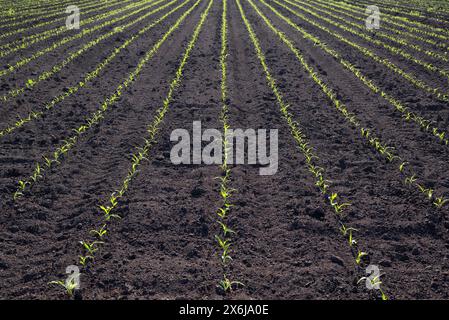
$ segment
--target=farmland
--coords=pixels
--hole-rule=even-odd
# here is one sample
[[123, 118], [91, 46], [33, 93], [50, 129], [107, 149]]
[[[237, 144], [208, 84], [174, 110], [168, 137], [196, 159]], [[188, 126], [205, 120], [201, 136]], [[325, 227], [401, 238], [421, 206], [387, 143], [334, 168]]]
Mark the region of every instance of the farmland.
[[[338, 299], [342, 300], [449, 299], [449, 4], [443, 1], [267, 0], [195, 0], [23, 1], [0, 0], [0, 299]], [[260, 174], [267, 163], [233, 164], [233, 146], [226, 138], [219, 141], [221, 164], [203, 164], [193, 154], [192, 163], [173, 163], [174, 132], [195, 130], [195, 122], [226, 137], [236, 128], [276, 130], [278, 145], [273, 149], [274, 136], [270, 135], [270, 152], [276, 152], [277, 165], [274, 174]], [[367, 6], [376, 5], [380, 11], [380, 28], [367, 28]], [[80, 13], [79, 27], [70, 29], [66, 24], [68, 6], [76, 6]], [[72, 271], [79, 278], [65, 281]]]

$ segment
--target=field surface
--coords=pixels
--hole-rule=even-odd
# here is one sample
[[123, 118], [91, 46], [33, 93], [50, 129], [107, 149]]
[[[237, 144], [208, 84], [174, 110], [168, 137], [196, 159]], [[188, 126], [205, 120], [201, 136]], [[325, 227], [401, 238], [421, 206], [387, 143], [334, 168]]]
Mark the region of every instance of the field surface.
[[[80, 267], [80, 286], [72, 299], [449, 299], [449, 132], [449, 5], [443, 1], [208, 0], [76, 1], [0, 1], [0, 5], [0, 299], [68, 299], [66, 289], [50, 281], [65, 280], [67, 265]], [[278, 169], [275, 175], [259, 175], [261, 164], [239, 165], [173, 164], [169, 155], [174, 144], [169, 137], [177, 127], [191, 131], [193, 121], [201, 121], [202, 127], [226, 132], [229, 128], [278, 129]], [[65, 9], [72, 4], [80, 9], [80, 29], [67, 30]], [[380, 10], [380, 29], [366, 29], [367, 5], [377, 5]], [[382, 274], [371, 291], [364, 283], [368, 265], [377, 266]]]

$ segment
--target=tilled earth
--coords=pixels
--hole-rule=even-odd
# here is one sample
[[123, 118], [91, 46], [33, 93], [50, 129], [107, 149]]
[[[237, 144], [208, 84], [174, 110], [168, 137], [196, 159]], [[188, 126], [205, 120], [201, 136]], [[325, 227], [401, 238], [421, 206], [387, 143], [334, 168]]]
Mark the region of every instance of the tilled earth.
[[[191, 131], [193, 121], [201, 121], [203, 128], [221, 129], [220, 65], [222, 1], [215, 0], [184, 72], [183, 80], [166, 115], [157, 143], [119, 206], [120, 220], [114, 220], [94, 263], [81, 275], [81, 288], [77, 297], [85, 299], [369, 299], [378, 297], [356, 281], [365, 274], [355, 263], [351, 250], [339, 231], [339, 225], [327, 201], [321, 194], [280, 112], [234, 0], [228, 0], [228, 75], [230, 122], [232, 128], [279, 129], [279, 169], [274, 176], [260, 176], [258, 165], [232, 165], [233, 207], [230, 214], [230, 226], [235, 230], [231, 268], [232, 277], [245, 285], [225, 296], [216, 288], [222, 274], [214, 236], [218, 232], [214, 218], [219, 202], [219, 167], [215, 165], [175, 165], [170, 162], [171, 132], [179, 127]], [[19, 181], [29, 176], [44, 154], [50, 154], [92, 112], [104, 101], [136, 66], [143, 55], [191, 5], [193, 1], [140, 38], [127, 49], [94, 81], [47, 114], [43, 119], [29, 123], [12, 134], [0, 138], [0, 299], [66, 299], [64, 292], [47, 282], [64, 278], [66, 266], [77, 263], [81, 248], [79, 244], [100, 221], [101, 214], [98, 208], [121, 183], [128, 171], [132, 153], [143, 141], [146, 130], [166, 95], [188, 41], [209, 1], [204, 0], [169, 38], [145, 67], [140, 76], [106, 115], [102, 123], [83, 136], [69, 153], [18, 201], [11, 199]], [[358, 131], [347, 124], [291, 52], [266, 26], [247, 1], [240, 2], [259, 39], [270, 69], [291, 111], [320, 157], [319, 161], [338, 195], [352, 203], [346, 220], [356, 228], [359, 245], [368, 251], [371, 263], [382, 267], [384, 292], [392, 299], [447, 299], [449, 295], [449, 245], [447, 209], [436, 210], [416, 191], [405, 185], [396, 167], [386, 162], [363, 140]], [[372, 127], [409, 162], [428, 185], [446, 194], [449, 190], [449, 149], [437, 143], [413, 124], [404, 122], [387, 102], [372, 92], [335, 60], [307, 41], [256, 0], [257, 7], [291, 39], [308, 61], [364, 124]], [[383, 88], [407, 104], [410, 109], [436, 121], [441, 129], [449, 125], [447, 104], [439, 102], [329, 35], [300, 20], [284, 9], [277, 7], [280, 12], [339, 52]], [[0, 119], [1, 126], [30, 111], [79, 80], [131, 34], [148, 23], [148, 19], [129, 30], [100, 43], [55, 76], [10, 102], [1, 104]], [[49, 69], [67, 53], [82, 46], [86, 40], [79, 40], [62, 47], [1, 80], [0, 94], [24, 83], [29, 76]], [[375, 52], [430, 83], [443, 87], [447, 83], [424, 70], [394, 56], [381, 48], [371, 47]], [[53, 39], [35, 45], [28, 51], [0, 60], [4, 66], [52, 43]], [[349, 39], [363, 43], [352, 34], [341, 32]], [[169, 12], [169, 7], [156, 16]], [[97, 38], [98, 32], [87, 37]]]

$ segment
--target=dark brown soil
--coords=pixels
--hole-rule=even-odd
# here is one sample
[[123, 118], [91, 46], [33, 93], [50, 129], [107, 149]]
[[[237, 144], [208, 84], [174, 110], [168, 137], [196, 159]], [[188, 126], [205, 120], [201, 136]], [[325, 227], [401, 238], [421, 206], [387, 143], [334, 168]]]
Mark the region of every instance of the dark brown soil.
[[[230, 123], [233, 128], [279, 129], [279, 170], [274, 176], [260, 176], [258, 165], [237, 165], [232, 167], [233, 207], [230, 214], [230, 226], [235, 230], [230, 275], [245, 285], [224, 296], [217, 288], [222, 272], [214, 238], [217, 232], [214, 213], [219, 205], [219, 167], [203, 165], [173, 165], [170, 160], [170, 133], [177, 128], [191, 130], [193, 121], [202, 121], [203, 128], [220, 128], [220, 34], [222, 2], [215, 0], [185, 70], [183, 79], [164, 121], [157, 143], [119, 206], [120, 220], [114, 221], [95, 261], [81, 276], [81, 289], [77, 297], [91, 299], [375, 299], [380, 297], [356, 282], [364, 273], [356, 264], [327, 200], [322, 196], [277, 106], [234, 0], [228, 0], [229, 47], [228, 66]], [[50, 153], [109, 96], [138, 63], [142, 56], [194, 1], [150, 31], [121, 53], [97, 79], [48, 113], [43, 119], [29, 123], [14, 133], [0, 138], [0, 299], [66, 299], [64, 292], [47, 282], [65, 277], [65, 267], [77, 263], [81, 249], [79, 241], [87, 238], [101, 218], [98, 208], [121, 183], [129, 169], [131, 154], [142, 143], [146, 130], [166, 95], [182, 54], [208, 2], [204, 0], [167, 41], [143, 70], [139, 78], [106, 115], [104, 121], [82, 137], [68, 155], [21, 199], [14, 203], [12, 196], [18, 181], [30, 175], [43, 154]], [[392, 299], [449, 299], [449, 245], [447, 209], [437, 210], [417, 192], [404, 185], [396, 167], [385, 162], [338, 113], [291, 52], [268, 28], [248, 3], [242, 0], [242, 5], [260, 41], [270, 69], [285, 99], [319, 157], [336, 192], [352, 203], [347, 222], [358, 229], [359, 244], [369, 252], [371, 262], [382, 267], [384, 292]], [[409, 162], [427, 185], [447, 195], [449, 191], [449, 148], [438, 143], [411, 123], [406, 123], [388, 102], [371, 92], [340, 64], [307, 41], [256, 0], [257, 5], [294, 43], [364, 125], [375, 128], [383, 140], [396, 147], [398, 153]], [[424, 116], [435, 120], [440, 128], [447, 128], [449, 123], [448, 105], [434, 99], [334, 38], [306, 23], [281, 8], [275, 8], [337, 50], [384, 89]], [[148, 23], [148, 19], [125, 32], [102, 42], [50, 79], [0, 107], [0, 128], [44, 103], [78, 81], [128, 37]], [[67, 45], [0, 80], [0, 94], [27, 81], [29, 75], [49, 69], [69, 52], [81, 47], [88, 40], [84, 39]], [[447, 88], [447, 82], [428, 72], [342, 31], [348, 38], [366, 46], [429, 83]], [[0, 59], [0, 65], [11, 63], [53, 43], [53, 38], [11, 57]], [[89, 40], [98, 36], [103, 30], [89, 36]], [[163, 16], [172, 6], [155, 15]], [[2, 43], [16, 39], [7, 37]]]

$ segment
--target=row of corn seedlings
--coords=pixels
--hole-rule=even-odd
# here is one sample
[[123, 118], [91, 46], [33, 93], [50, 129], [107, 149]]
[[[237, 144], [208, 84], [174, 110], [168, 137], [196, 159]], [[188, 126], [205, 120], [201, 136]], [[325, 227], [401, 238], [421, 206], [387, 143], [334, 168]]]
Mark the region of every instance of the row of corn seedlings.
[[[22, 67], [42, 56], [57, 49], [66, 44], [71, 42], [82, 38], [98, 30], [102, 29], [143, 12], [156, 5], [167, 0], [161, 0], [154, 2], [150, 3], [146, 6], [127, 14], [104, 22], [93, 27], [89, 28], [80, 29], [80, 32], [74, 35], [65, 37], [63, 39], [59, 40], [48, 47], [42, 49], [27, 57], [25, 57], [16, 62], [12, 65], [8, 65], [6, 69], [0, 71], [0, 77], [3, 77], [16, 71]], [[118, 26], [114, 28], [120, 31], [121, 27]]]
[[[0, 57], [4, 57], [10, 55], [15, 52], [25, 49], [35, 44], [68, 31], [69, 31], [65, 25], [52, 29], [47, 30], [27, 36], [23, 36], [16, 40], [0, 45]], [[133, 9], [139, 6], [145, 5], [148, 2], [144, 1], [139, 2], [130, 4], [122, 7], [117, 10], [112, 10], [99, 14], [94, 15], [91, 17], [80, 20], [80, 27], [93, 23], [97, 23], [103, 20], [108, 19], [115, 15], [121, 14], [127, 10]], [[120, 4], [125, 4], [132, 1], [130, 0], [122, 1], [121, 0]], [[95, 8], [93, 11], [94, 12], [98, 11]], [[89, 14], [87, 12], [83, 14]]]
[[[426, 55], [436, 60], [447, 63], [449, 62], [449, 57], [445, 54], [439, 53], [434, 50], [428, 50], [424, 48], [417, 44], [411, 42], [401, 37], [398, 37], [380, 30], [376, 30], [375, 35], [395, 43], [401, 46], [407, 47], [412, 49], [418, 52]], [[366, 28], [363, 24], [359, 23], [352, 22], [346, 19], [339, 14], [334, 13], [328, 10], [321, 8], [316, 8], [318, 7], [310, 4], [310, 3], [302, 1], [295, 1], [307, 7], [315, 12], [324, 14], [330, 17], [335, 20], [339, 20], [345, 24], [358, 29], [362, 32], [367, 32]], [[363, 18], [359, 18], [352, 16], [350, 17], [364, 23], [365, 19]]]
[[[169, 91], [163, 102], [161, 107], [156, 111], [156, 115], [147, 129], [147, 135], [145, 139], [145, 143], [140, 147], [136, 151], [132, 156], [132, 160], [128, 174], [123, 181], [120, 188], [113, 193], [108, 200], [108, 204], [100, 205], [103, 216], [100, 227], [91, 231], [90, 233], [93, 239], [88, 241], [80, 241], [83, 253], [79, 256], [79, 262], [84, 268], [88, 264], [94, 262], [95, 254], [104, 242], [105, 236], [108, 232], [108, 225], [112, 219], [120, 219], [119, 215], [115, 213], [119, 201], [129, 189], [130, 184], [137, 175], [139, 167], [148, 155], [153, 145], [157, 143], [157, 136], [160, 130], [162, 123], [172, 101], [175, 93], [183, 78], [183, 71], [186, 65], [208, 15], [214, 0], [210, 0], [209, 4], [203, 13], [184, 52], [175, 76], [170, 83]], [[64, 287], [68, 294], [72, 295], [75, 284], [61, 280], [50, 282]], [[185, 18], [202, 0], [198, 0], [180, 19]], [[178, 27], [182, 20], [178, 20]]]
[[[335, 50], [315, 36], [307, 32], [303, 28], [292, 22], [292, 20], [282, 14], [272, 6], [263, 0], [259, 0], [277, 16], [288, 24], [298, 32], [306, 39], [312, 42], [314, 46], [318, 47], [333, 57], [342, 65], [351, 72], [365, 85], [372, 91], [385, 99], [398, 111], [402, 114], [402, 119], [405, 121], [413, 122], [419, 126], [423, 130], [436, 138], [437, 141], [447, 146], [449, 145], [449, 141], [448, 137], [444, 131], [433, 125], [433, 122], [411, 111], [403, 103], [393, 96], [384, 91], [360, 71], [361, 70], [348, 61], [341, 57], [341, 55]], [[276, 0], [272, 0], [278, 5], [285, 8], [283, 4]]]
[[221, 49], [220, 56], [221, 78], [221, 100], [222, 108], [220, 116], [220, 121], [223, 127], [223, 137], [222, 144], [224, 152], [221, 168], [222, 173], [220, 177], [219, 193], [221, 198], [221, 205], [216, 211], [214, 215], [220, 231], [215, 237], [220, 255], [220, 260], [222, 268], [223, 278], [219, 283], [220, 288], [225, 292], [232, 291], [235, 286], [244, 284], [238, 281], [230, 280], [229, 273], [229, 265], [232, 260], [231, 254], [232, 248], [232, 235], [236, 232], [230, 228], [228, 224], [228, 217], [233, 205], [231, 199], [232, 194], [235, 190], [230, 187], [231, 177], [231, 169], [228, 165], [228, 161], [230, 149], [229, 141], [227, 139], [230, 127], [229, 120], [228, 94], [227, 81], [227, 67], [228, 45], [227, 37], [228, 33], [227, 24], [227, 0], [223, 0], [223, 5], [221, 29]]
[[[403, 37], [407, 37], [422, 42], [426, 43], [440, 49], [444, 49], [445, 51], [441, 53], [446, 55], [449, 48], [448, 44], [441, 41], [432, 39], [425, 36], [407, 31], [387, 24], [382, 24], [382, 30], [387, 30]], [[358, 20], [362, 20], [366, 19], [365, 11], [356, 10], [349, 7], [345, 7], [343, 3], [340, 6], [340, 3], [326, 2], [323, 0], [314, 0], [313, 3], [320, 6], [332, 11], [333, 13], [337, 13], [346, 16], [354, 18]]]
[[[23, 194], [25, 190], [30, 188], [43, 178], [45, 171], [48, 171], [60, 164], [61, 158], [67, 155], [70, 150], [77, 145], [77, 143], [81, 136], [87, 132], [93, 127], [102, 122], [106, 114], [122, 95], [124, 90], [130, 87], [140, 74], [143, 68], [148, 62], [157, 52], [162, 45], [179, 26], [185, 18], [198, 4], [198, 1], [194, 6], [184, 13], [154, 45], [147, 52], [144, 57], [137, 66], [121, 84], [117, 87], [113, 94], [104, 101], [97, 110], [90, 115], [83, 124], [78, 127], [73, 129], [76, 132], [71, 136], [65, 139], [51, 154], [42, 156], [42, 160], [37, 163], [32, 174], [25, 180], [19, 180], [17, 188], [13, 196], [15, 200], [24, 195]], [[163, 16], [153, 23], [153, 26], [164, 20], [168, 16]]]
[[368, 42], [378, 46], [384, 48], [393, 54], [398, 55], [406, 59], [406, 60], [422, 67], [429, 71], [434, 73], [449, 80], [449, 71], [434, 65], [432, 63], [426, 62], [403, 50], [402, 48], [391, 45], [381, 40], [375, 38], [363, 31], [361, 32], [353, 28], [352, 28], [316, 13], [298, 4], [299, 2], [295, 0], [291, 1], [289, 0], [285, 0], [285, 2], [303, 11], [340, 29], [350, 33]]
[[[353, 234], [358, 230], [343, 223], [345, 209], [350, 205], [350, 203], [341, 201], [339, 195], [331, 191], [330, 181], [325, 178], [325, 169], [317, 165], [319, 158], [315, 153], [314, 147], [310, 145], [306, 136], [302, 131], [299, 122], [295, 120], [292, 114], [289, 110], [289, 105], [285, 102], [281, 92], [276, 84], [276, 79], [272, 76], [267, 64], [265, 56], [261, 48], [260, 43], [250, 23], [247, 19], [239, 0], [236, 0], [240, 13], [248, 32], [254, 47], [257, 56], [265, 73], [268, 84], [276, 98], [280, 111], [290, 130], [290, 131], [306, 161], [308, 170], [315, 178], [315, 184], [320, 190], [323, 195], [328, 199], [328, 203], [332, 208], [339, 223], [340, 227], [340, 231], [347, 241], [351, 249], [357, 266], [362, 267], [368, 255], [365, 251], [361, 250], [357, 240]], [[383, 300], [388, 298], [381, 288], [379, 291]], [[373, 279], [374, 283], [380, 285], [381, 281], [380, 278]], [[249, 0], [250, 4], [254, 5], [251, 0]]]
[[[133, 26], [149, 17], [174, 4], [177, 0], [173, 0], [153, 10], [148, 12], [124, 25], [114, 28], [110, 31], [98, 37], [82, 46], [81, 48], [69, 53], [64, 60], [56, 64], [49, 70], [42, 72], [37, 77], [27, 79], [25, 84], [12, 89], [0, 96], [0, 100], [5, 102], [13, 98], [15, 98], [25, 93], [26, 90], [30, 90], [43, 81], [48, 79], [58, 73], [76, 59], [101, 42], [119, 33], [123, 33], [127, 29]], [[152, 7], [166, 0], [160, 0], [150, 5], [148, 8]]]
[[[432, 87], [412, 74], [405, 71], [390, 61], [389, 59], [381, 57], [371, 50], [348, 39], [344, 36], [337, 32], [335, 32], [313, 20], [283, 4], [282, 7], [304, 21], [333, 36], [333, 37], [359, 51], [365, 56], [387, 67], [397, 75], [401, 76], [414, 86], [432, 95], [438, 99], [445, 102], [449, 102], [449, 93], [439, 88]], [[291, 3], [287, 0], [284, 1]]]
[[[157, 21], [149, 24], [143, 28], [126, 40], [123, 43], [120, 47], [114, 49], [108, 57], [101, 62], [80, 81], [76, 84], [68, 88], [61, 94], [55, 97], [49, 102], [45, 104], [42, 110], [32, 111], [24, 117], [20, 117], [12, 123], [8, 124], [5, 128], [0, 130], [0, 138], [12, 133], [26, 124], [30, 122], [41, 118], [49, 111], [69, 97], [75, 94], [82, 88], [86, 86], [91, 82], [96, 79], [103, 70], [107, 69], [108, 65], [126, 48], [130, 46], [136, 40], [151, 29], [157, 24], [164, 20], [169, 16], [186, 5], [191, 0], [185, 0], [185, 1], [164, 15]], [[177, 1], [176, 0], [166, 4], [169, 5]], [[162, 7], [155, 10], [162, 10]]]
[[337, 93], [327, 84], [322, 80], [315, 69], [306, 61], [304, 57], [295, 46], [291, 40], [282, 32], [275, 27], [270, 21], [255, 5], [251, 0], [248, 0], [254, 9], [266, 24], [293, 53], [314, 82], [317, 84], [332, 103], [336, 109], [350, 125], [354, 127], [357, 131], [376, 152], [383, 158], [393, 165], [397, 164], [399, 171], [404, 177], [404, 182], [408, 185], [413, 186], [431, 202], [435, 207], [440, 208], [449, 202], [449, 200], [443, 196], [438, 196], [434, 190], [426, 187], [418, 181], [418, 177], [410, 167], [409, 162], [396, 154], [394, 147], [389, 146], [373, 133], [373, 129], [363, 127], [361, 123], [353, 113], [349, 111], [342, 101], [337, 98]]

